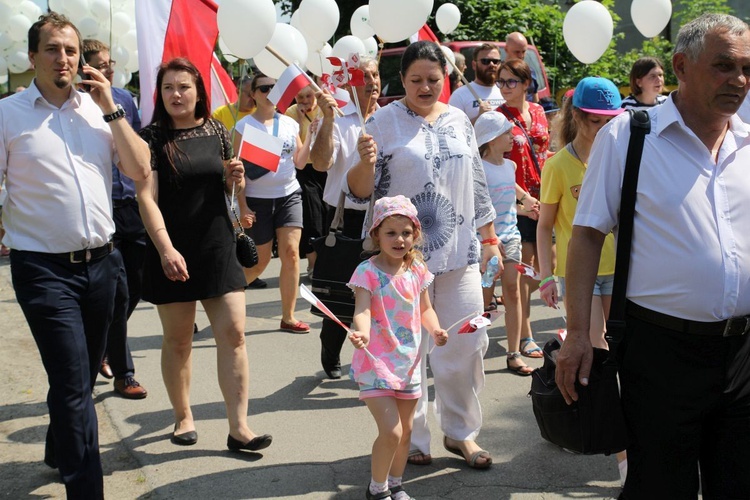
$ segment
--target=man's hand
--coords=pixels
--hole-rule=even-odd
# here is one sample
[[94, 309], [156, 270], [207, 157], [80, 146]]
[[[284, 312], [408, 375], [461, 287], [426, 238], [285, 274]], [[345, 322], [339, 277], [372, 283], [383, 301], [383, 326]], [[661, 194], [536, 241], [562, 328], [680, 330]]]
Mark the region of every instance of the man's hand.
[[110, 114], [116, 111], [116, 105], [112, 97], [111, 89], [111, 85], [108, 79], [98, 70], [88, 65], [82, 67], [83, 72], [87, 78], [79, 83], [90, 87], [89, 93], [94, 101], [100, 108], [104, 114]]
[[373, 165], [375, 164], [377, 156], [377, 145], [371, 135], [365, 134], [359, 137], [357, 147], [361, 161], [366, 164]]
[[322, 90], [322, 91], [315, 93], [318, 105], [322, 112], [325, 118], [332, 119], [334, 116], [334, 110], [338, 107], [335, 100], [327, 90]]
[[567, 404], [578, 400], [578, 395], [575, 389], [576, 377], [583, 387], [588, 385], [593, 357], [593, 349], [589, 337], [588, 331], [580, 332], [569, 330], [567, 336], [557, 357], [557, 364], [555, 380], [558, 387]]

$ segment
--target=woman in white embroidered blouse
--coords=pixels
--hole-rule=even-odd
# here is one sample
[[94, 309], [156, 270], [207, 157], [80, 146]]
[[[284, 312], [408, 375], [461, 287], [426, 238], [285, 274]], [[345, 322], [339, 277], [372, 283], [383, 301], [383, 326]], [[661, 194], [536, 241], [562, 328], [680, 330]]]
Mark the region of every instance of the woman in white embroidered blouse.
[[[488, 191], [472, 125], [463, 111], [438, 101], [444, 84], [445, 58], [439, 47], [431, 42], [416, 42], [407, 48], [402, 58], [401, 77], [406, 93], [404, 98], [377, 111], [366, 124], [367, 133], [360, 138], [358, 145], [360, 160], [348, 173], [350, 196], [362, 198], [405, 195], [416, 205], [423, 230], [424, 243], [421, 249], [429, 269], [436, 277], [430, 288], [430, 294], [441, 324], [449, 325], [472, 313], [482, 311], [480, 272], [494, 254], [502, 261], [497, 243], [479, 246], [476, 236], [477, 231], [487, 241], [495, 239], [494, 225], [495, 213]], [[475, 442], [482, 425], [481, 409], [478, 396], [484, 385], [483, 357], [488, 347], [487, 333], [484, 328], [471, 335], [453, 335], [446, 346], [429, 355], [436, 388], [435, 406], [444, 436], [445, 449], [461, 456], [474, 468], [488, 468], [492, 462], [492, 457]], [[409, 464], [430, 464], [430, 436], [426, 418], [427, 408], [426, 345], [422, 345], [423, 394], [416, 409]]]

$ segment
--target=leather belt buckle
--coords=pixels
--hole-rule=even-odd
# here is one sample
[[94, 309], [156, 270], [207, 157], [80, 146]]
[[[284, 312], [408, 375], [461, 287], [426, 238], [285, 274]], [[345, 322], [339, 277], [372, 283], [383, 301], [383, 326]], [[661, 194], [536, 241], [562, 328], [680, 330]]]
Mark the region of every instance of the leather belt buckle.
[[740, 336], [746, 334], [750, 329], [750, 316], [745, 316], [743, 317], [739, 317], [729, 318], [726, 323], [722, 336], [724, 337], [733, 336]]
[[84, 262], [84, 260], [87, 262], [86, 256], [84, 252], [86, 251], [82, 250], [80, 251], [75, 251], [69, 252], [69, 257], [70, 263], [76, 264]]

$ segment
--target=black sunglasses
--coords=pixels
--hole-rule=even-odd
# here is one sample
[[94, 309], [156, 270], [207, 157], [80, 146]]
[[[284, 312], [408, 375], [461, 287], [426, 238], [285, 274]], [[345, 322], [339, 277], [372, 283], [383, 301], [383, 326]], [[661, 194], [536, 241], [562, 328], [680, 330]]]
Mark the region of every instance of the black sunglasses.
[[496, 85], [500, 88], [504, 87], [502, 86], [507, 86], [507, 88], [512, 89], [516, 88], [516, 87], [520, 82], [521, 84], [521, 80], [513, 79], [508, 79], [506, 80], [499, 78], [496, 81]]
[[266, 85], [261, 85], [255, 88], [257, 89], [254, 90], [258, 90], [263, 93], [267, 93], [272, 89], [274, 88], [274, 84], [268, 84]]
[[501, 59], [491, 58], [480, 58], [479, 61], [484, 65], [488, 65], [493, 64], [497, 65], [501, 63]]

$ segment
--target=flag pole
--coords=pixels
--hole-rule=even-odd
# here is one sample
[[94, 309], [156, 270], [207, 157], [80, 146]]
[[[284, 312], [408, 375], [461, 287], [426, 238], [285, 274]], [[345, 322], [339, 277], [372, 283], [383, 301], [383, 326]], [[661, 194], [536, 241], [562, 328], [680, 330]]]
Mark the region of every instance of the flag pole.
[[[287, 67], [291, 65], [289, 61], [283, 56], [269, 45], [264, 48], [267, 50], [275, 57]], [[321, 88], [317, 84], [314, 80], [311, 79], [311, 84], [316, 92], [322, 92]], [[343, 117], [343, 113], [337, 106], [334, 111], [338, 116]]]
[[464, 84], [472, 94], [477, 101], [480, 106], [484, 102], [479, 96], [475, 89], [469, 85], [469, 83], [462, 71], [459, 70], [454, 61], [447, 57], [445, 58], [450, 64], [454, 70], [457, 72], [461, 79]]

